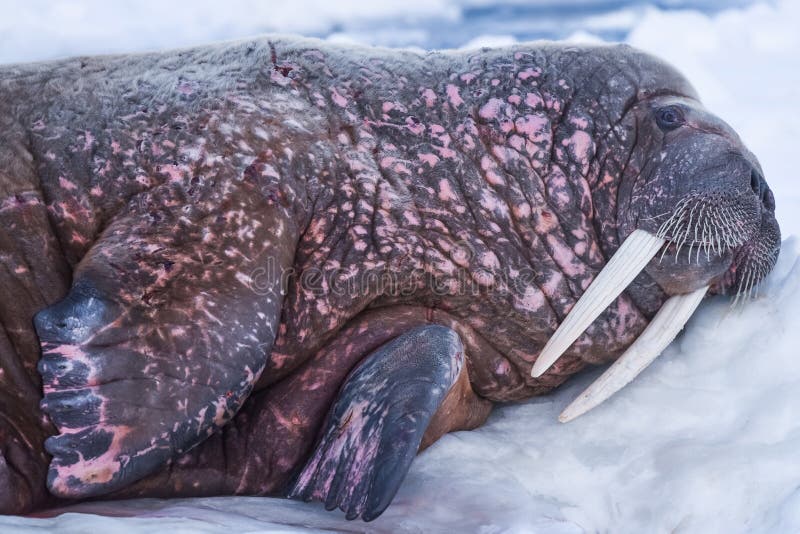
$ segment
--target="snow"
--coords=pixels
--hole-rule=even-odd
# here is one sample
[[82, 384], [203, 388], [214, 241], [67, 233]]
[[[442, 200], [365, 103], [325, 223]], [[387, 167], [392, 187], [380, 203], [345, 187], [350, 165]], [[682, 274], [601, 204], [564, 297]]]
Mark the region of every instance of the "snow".
[[[449, 435], [417, 458], [393, 505], [374, 523], [348, 522], [318, 505], [263, 498], [228, 498], [90, 503], [73, 507], [69, 513], [49, 518], [0, 517], [0, 531], [197, 532], [246, 531], [292, 532], [333, 530], [393, 532], [693, 532], [784, 532], [800, 530], [800, 416], [800, 371], [796, 314], [800, 311], [800, 240], [800, 198], [794, 175], [800, 101], [800, 2], [786, 1], [713, 12], [686, 11], [636, 7], [626, 12], [592, 12], [592, 25], [570, 30], [571, 41], [596, 41], [593, 27], [626, 26], [627, 40], [672, 62], [692, 79], [708, 107], [733, 125], [760, 160], [778, 202], [778, 216], [785, 238], [780, 260], [758, 299], [733, 312], [726, 300], [717, 297], [703, 304], [680, 338], [632, 384], [596, 410], [566, 425], [556, 422], [557, 414], [600, 372], [598, 368], [575, 378], [553, 395], [497, 409], [483, 428]], [[237, 2], [235, 8], [216, 9], [214, 2], [191, 2], [198, 10], [185, 9], [185, 25], [155, 24], [145, 34], [127, 35], [128, 28], [144, 28], [154, 20], [103, 2], [60, 2], [60, 22], [39, 2], [0, 7], [0, 61], [18, 61], [71, 53], [155, 48], [244, 35], [262, 28], [256, 21], [268, 17], [294, 24], [293, 31], [322, 32], [337, 39], [363, 42], [371, 36], [364, 25], [357, 32], [335, 24], [359, 16], [388, 19], [436, 16], [455, 21], [460, 17], [459, 4], [443, 0], [372, 2], [368, 11], [350, 0], [343, 2], [282, 3], [268, 7], [260, 2]], [[473, 47], [511, 42], [517, 36], [500, 24], [484, 35], [464, 33], [459, 44]], [[142, 2], [157, 13], [175, 10], [164, 2]], [[381, 24], [370, 42], [381, 42], [391, 25]], [[105, 28], [86, 27], [85, 22], [100, 17], [108, 21]]]

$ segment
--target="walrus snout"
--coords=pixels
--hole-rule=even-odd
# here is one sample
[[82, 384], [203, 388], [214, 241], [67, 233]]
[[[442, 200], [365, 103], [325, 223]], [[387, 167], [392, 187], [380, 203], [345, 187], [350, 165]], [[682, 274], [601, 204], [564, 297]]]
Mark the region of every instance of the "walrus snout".
[[771, 212], [774, 212], [776, 206], [774, 196], [765, 179], [759, 170], [755, 168], [751, 170], [751, 188], [765, 209]]

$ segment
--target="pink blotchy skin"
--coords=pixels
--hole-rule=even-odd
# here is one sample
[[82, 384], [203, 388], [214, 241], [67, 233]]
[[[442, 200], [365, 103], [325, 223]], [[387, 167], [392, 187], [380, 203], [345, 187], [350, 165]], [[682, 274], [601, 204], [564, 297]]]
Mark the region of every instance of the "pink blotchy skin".
[[[2, 402], [26, 407], [15, 427], [0, 434], [10, 444], [48, 439], [50, 489], [60, 497], [205, 495], [278, 493], [308, 457], [326, 415], [348, 373], [382, 344], [419, 325], [441, 324], [458, 333], [466, 357], [457, 406], [438, 418], [432, 435], [481, 424], [491, 402], [520, 400], [550, 391], [587, 364], [612, 361], [636, 338], [667, 295], [645, 274], [606, 310], [553, 367], [538, 379], [529, 375], [539, 351], [630, 229], [631, 220], [617, 220], [633, 200], [621, 177], [638, 163], [631, 157], [636, 141], [624, 114], [658, 91], [695, 98], [687, 82], [668, 66], [629, 48], [520, 47], [490, 52], [421, 55], [392, 51], [354, 52], [310, 41], [262, 40], [137, 58], [81, 58], [47, 65], [0, 68], [0, 214], [3, 251], [0, 287], [15, 303], [0, 303], [5, 334], [0, 339], [2, 396], [15, 387], [22, 399]], [[8, 507], [20, 511], [49, 502], [43, 489], [48, 456], [35, 444], [22, 471], [30, 490]], [[42, 360], [30, 317], [68, 295], [36, 317]], [[37, 407], [40, 385], [44, 387], [43, 416]]]

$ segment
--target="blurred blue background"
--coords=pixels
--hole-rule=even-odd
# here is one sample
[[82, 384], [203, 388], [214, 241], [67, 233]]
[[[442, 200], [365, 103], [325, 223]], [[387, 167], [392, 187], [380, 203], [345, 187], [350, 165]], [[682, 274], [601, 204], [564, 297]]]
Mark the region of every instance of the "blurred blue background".
[[[195, 45], [210, 41], [234, 39], [265, 32], [298, 33], [341, 41], [378, 45], [429, 48], [443, 48], [505, 44], [510, 42], [538, 39], [560, 39], [584, 32], [605, 40], [622, 41], [642, 17], [652, 10], [671, 11], [692, 9], [709, 16], [727, 9], [747, 7], [753, 0], [375, 0], [294, 0], [280, 1], [230, 0], [223, 2], [204, 0], [140, 0], [132, 3], [97, 0], [0, 0], [0, 63], [28, 61], [83, 54], [109, 53]], [[680, 35], [681, 27], [663, 29]]]
[[564, 39], [577, 32], [586, 31], [605, 40], [623, 41], [635, 23], [647, 9], [674, 10], [693, 9], [710, 15], [726, 8], [742, 7], [752, 4], [753, 0], [499, 0], [464, 0], [453, 3], [457, 16], [425, 17], [402, 15], [390, 18], [333, 25], [328, 31], [363, 37], [372, 34], [379, 43], [388, 46], [418, 46], [426, 48], [449, 48], [462, 46], [477, 36], [483, 35], [512, 37], [518, 41], [541, 39]]

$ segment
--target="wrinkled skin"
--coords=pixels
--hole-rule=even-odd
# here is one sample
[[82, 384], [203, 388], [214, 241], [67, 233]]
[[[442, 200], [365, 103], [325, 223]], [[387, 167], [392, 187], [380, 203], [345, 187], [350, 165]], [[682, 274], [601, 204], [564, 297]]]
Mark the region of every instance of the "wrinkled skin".
[[[703, 108], [691, 86], [672, 67], [628, 47], [525, 46], [454, 54], [337, 48], [314, 41], [264, 39], [166, 54], [84, 59], [0, 68], [0, 511], [19, 513], [69, 498], [233, 494], [285, 494], [312, 452], [328, 412], [351, 371], [358, 377], [384, 344], [422, 325], [443, 325], [463, 348], [464, 364], [447, 382], [447, 394], [426, 423], [423, 448], [448, 431], [479, 426], [495, 402], [518, 400], [548, 392], [585, 366], [614, 360], [639, 335], [667, 297], [710, 284], [716, 292], [737, 292], [762, 279], [774, 264], [780, 240], [772, 196], [756, 161], [731, 128]], [[657, 258], [541, 378], [529, 376], [540, 349], [621, 242], [637, 227], [671, 239], [662, 262]], [[708, 225], [724, 235], [725, 246], [706, 254]], [[699, 216], [665, 225], [680, 206]]]

